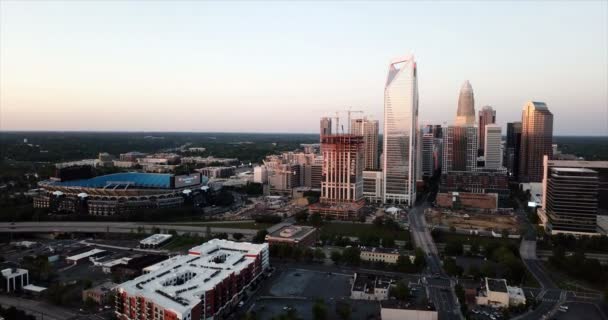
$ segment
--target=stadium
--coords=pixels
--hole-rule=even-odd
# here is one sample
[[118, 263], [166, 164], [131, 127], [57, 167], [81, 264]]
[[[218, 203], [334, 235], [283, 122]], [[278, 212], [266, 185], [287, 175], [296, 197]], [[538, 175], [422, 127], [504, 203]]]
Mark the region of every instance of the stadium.
[[47, 208], [52, 212], [87, 214], [102, 216], [108, 216], [127, 213], [138, 209], [178, 207], [184, 204], [185, 198], [196, 192], [206, 188], [208, 178], [198, 173], [177, 176], [170, 174], [144, 173], [117, 173], [82, 179], [65, 180], [60, 178], [54, 178], [39, 183], [40, 190], [38, 195], [34, 198], [34, 207], [41, 208]]

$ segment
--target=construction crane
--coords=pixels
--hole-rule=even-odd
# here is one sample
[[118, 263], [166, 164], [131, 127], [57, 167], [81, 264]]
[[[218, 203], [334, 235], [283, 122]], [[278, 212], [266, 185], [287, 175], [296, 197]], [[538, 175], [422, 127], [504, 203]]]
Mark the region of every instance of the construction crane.
[[348, 117], [348, 125], [347, 123], [348, 128], [348, 132], [349, 134], [351, 133], [350, 129], [351, 123], [351, 113], [364, 113], [364, 111], [360, 110], [352, 110], [351, 111], [352, 107], [349, 107], [347, 111]]

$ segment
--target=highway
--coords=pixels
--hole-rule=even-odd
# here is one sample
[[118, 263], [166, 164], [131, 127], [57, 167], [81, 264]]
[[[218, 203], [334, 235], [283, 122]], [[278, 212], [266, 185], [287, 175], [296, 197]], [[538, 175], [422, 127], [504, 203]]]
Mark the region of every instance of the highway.
[[408, 215], [409, 219], [411, 236], [416, 246], [424, 251], [428, 268], [426, 274], [426, 286], [429, 300], [433, 302], [439, 314], [439, 320], [450, 319], [462, 319], [460, 308], [454, 293], [451, 279], [449, 279], [441, 267], [441, 263], [436, 246], [428, 229], [425, 222], [424, 212], [428, 205], [425, 198], [410, 210]]
[[[207, 231], [207, 225], [175, 225], [163, 223], [127, 222], [76, 222], [58, 221], [56, 222], [13, 222], [15, 223], [4, 222], [0, 223], [0, 233], [61, 233], [66, 232], [107, 233], [137, 233], [138, 228], [143, 228], [146, 233], [152, 233], [154, 228], [159, 228], [161, 231], [174, 230], [179, 234], [189, 233], [204, 236]], [[210, 232], [214, 234], [221, 233], [241, 233], [246, 236], [252, 236], [256, 234], [258, 230], [250, 229], [243, 229], [224, 227], [211, 227]]]

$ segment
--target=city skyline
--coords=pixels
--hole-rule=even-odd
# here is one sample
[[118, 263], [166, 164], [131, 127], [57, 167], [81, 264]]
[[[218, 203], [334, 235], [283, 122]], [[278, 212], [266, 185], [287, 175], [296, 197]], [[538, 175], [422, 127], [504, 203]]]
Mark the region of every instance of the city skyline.
[[[492, 105], [500, 116], [497, 123], [505, 128], [506, 122], [519, 121], [521, 107], [529, 100], [547, 102], [555, 116], [555, 135], [608, 135], [608, 58], [607, 4], [603, 2], [565, 3], [453, 3], [433, 4], [411, 3], [350, 4], [334, 3], [323, 5], [274, 3], [269, 6], [246, 4], [237, 7], [218, 3], [150, 3], [143, 7], [134, 2], [109, 3], [19, 2], [3, 1], [0, 5], [0, 130], [248, 132], [312, 133], [317, 131], [318, 119], [350, 106], [363, 110], [383, 127], [383, 89], [385, 66], [393, 57], [410, 52], [415, 52], [419, 64], [420, 124], [452, 124], [460, 84], [467, 79], [474, 85], [477, 111], [484, 105]], [[563, 18], [578, 22], [564, 26]]]

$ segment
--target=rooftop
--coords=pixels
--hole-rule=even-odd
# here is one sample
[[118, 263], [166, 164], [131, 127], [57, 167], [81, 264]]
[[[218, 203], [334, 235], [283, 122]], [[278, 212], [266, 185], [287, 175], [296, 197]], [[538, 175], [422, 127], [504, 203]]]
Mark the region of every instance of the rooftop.
[[1, 270], [2, 277], [12, 277], [17, 276], [28, 273], [28, 270], [26, 269], [14, 268], [8, 268]]
[[141, 246], [142, 245], [157, 245], [173, 237], [172, 236], [171, 234], [154, 234], [140, 241]]
[[394, 283], [394, 280], [390, 278], [385, 276], [365, 273], [356, 273], [355, 280], [353, 286], [352, 291], [359, 291], [367, 293], [373, 294], [376, 288], [381, 289], [388, 289], [391, 284]]
[[361, 252], [370, 252], [379, 253], [394, 254], [398, 254], [400, 253], [398, 249], [390, 248], [373, 247], [369, 247], [361, 246], [360, 249]]
[[296, 240], [300, 240], [304, 238], [316, 230], [314, 227], [306, 226], [291, 226], [284, 226], [268, 235], [268, 237], [285, 238]]
[[551, 170], [560, 173], [558, 172], [569, 173], [596, 173], [596, 171], [587, 168], [579, 167], [552, 167]]
[[608, 161], [595, 161], [573, 160], [548, 160], [548, 164], [551, 166], [560, 167], [572, 167], [593, 168], [608, 168]]
[[101, 253], [105, 252], [105, 250], [95, 248], [95, 249], [90, 250], [79, 254], [67, 257], [67, 260], [78, 260], [93, 256], [98, 254]]
[[486, 278], [487, 289], [490, 291], [497, 292], [502, 292], [506, 293], [508, 292], [507, 287], [507, 283], [505, 279], [498, 279]]
[[176, 256], [145, 269], [150, 272], [123, 284], [119, 288], [120, 292], [126, 291], [131, 295], [141, 296], [177, 313], [178, 317], [188, 313], [190, 309], [199, 303], [202, 295], [213, 288], [233, 273], [242, 271], [255, 261], [255, 255], [268, 245], [264, 244], [238, 243], [224, 240], [214, 239], [202, 245], [190, 249], [189, 255]]

